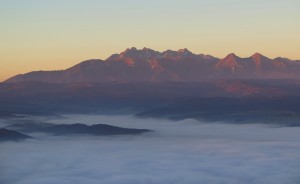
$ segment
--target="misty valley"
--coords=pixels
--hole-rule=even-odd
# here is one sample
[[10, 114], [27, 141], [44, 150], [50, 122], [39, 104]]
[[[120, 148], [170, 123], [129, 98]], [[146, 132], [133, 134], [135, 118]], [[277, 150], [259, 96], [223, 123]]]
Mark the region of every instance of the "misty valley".
[[186, 49], [175, 51], [169, 50], [160, 52], [145, 48], [141, 50], [132, 47], [119, 54], [115, 54], [104, 60], [95, 59], [84, 61], [68, 69], [56, 71], [36, 71], [14, 76], [0, 84], [0, 183], [27, 184], [69, 184], [74, 183], [97, 184], [131, 184], [135, 183], [150, 184], [197, 184], [201, 183], [218, 184], [298, 184], [300, 180], [300, 98], [299, 61], [280, 57], [272, 59], [257, 53], [247, 58], [241, 58], [232, 53], [222, 59], [208, 55], [195, 54]]
[[[151, 118], [143, 119], [137, 118], [130, 115], [90, 115], [74, 114], [54, 117], [44, 116], [26, 116], [1, 120], [1, 126], [28, 133], [31, 138], [20, 141], [0, 141], [0, 157], [1, 183], [29, 184], [48, 183], [70, 183], [74, 182], [95, 183], [179, 183], [251, 183], [297, 183], [299, 179], [300, 128], [290, 127], [267, 126], [262, 124], [246, 124], [240, 125], [221, 122], [211, 123], [190, 119], [176, 121], [165, 119], [155, 119]], [[105, 122], [110, 127], [129, 127], [138, 130], [145, 129], [150, 131], [133, 135], [127, 134], [101, 136], [85, 134], [64, 134], [54, 135], [50, 132], [33, 131], [34, 128], [51, 127], [55, 124], [60, 125], [71, 125], [75, 122], [85, 122], [86, 127]]]
[[75, 182], [91, 184], [138, 183], [195, 183], [250, 184], [254, 183], [295, 184], [300, 183], [300, 150], [299, 93], [299, 81], [291, 79], [279, 80], [238, 80], [191, 82], [155, 82], [133, 83], [114, 82], [102, 83], [80, 83], [64, 84], [37, 82], [7, 83], [0, 84], [0, 161], [0, 183], [26, 184], [55, 183], [70, 184]]

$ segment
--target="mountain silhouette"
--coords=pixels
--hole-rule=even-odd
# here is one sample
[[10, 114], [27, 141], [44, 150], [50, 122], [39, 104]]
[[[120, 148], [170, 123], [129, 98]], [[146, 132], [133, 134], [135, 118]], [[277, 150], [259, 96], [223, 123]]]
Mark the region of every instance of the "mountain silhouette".
[[20, 82], [33, 81], [59, 83], [114, 82], [147, 82], [151, 81], [155, 82], [170, 81], [200, 81], [214, 79], [265, 79], [288, 78], [296, 78], [300, 77], [300, 61], [280, 57], [271, 59], [258, 53], [246, 58], [242, 58], [232, 53], [222, 59], [217, 58], [210, 55], [199, 54], [195, 54], [187, 49], [181, 49], [177, 51], [168, 50], [163, 52], [159, 52], [148, 48], [138, 49], [134, 47], [124, 51], [119, 54], [114, 54], [105, 60], [95, 59], [84, 61], [68, 69], [59, 71], [36, 71], [14, 76], [4, 82]]

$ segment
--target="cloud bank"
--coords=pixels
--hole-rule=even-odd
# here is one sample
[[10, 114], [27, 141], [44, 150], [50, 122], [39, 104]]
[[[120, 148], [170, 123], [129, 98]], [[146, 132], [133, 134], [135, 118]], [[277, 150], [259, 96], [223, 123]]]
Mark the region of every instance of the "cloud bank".
[[62, 123], [104, 123], [126, 127], [137, 128], [146, 128], [155, 130], [155, 132], [137, 136], [89, 137], [50, 137], [46, 135], [36, 135], [37, 139], [18, 143], [8, 142], [0, 144], [0, 183], [25, 184], [71, 184], [75, 183], [94, 184], [130, 184], [134, 183], [149, 184], [197, 184], [201, 183], [224, 184], [283, 184], [300, 184], [300, 128], [284, 127], [286, 128], [267, 127], [260, 125], [205, 124], [192, 120], [173, 122], [165, 120], [146, 119], [138, 119], [127, 116], [78, 116], [66, 116], [62, 119], [53, 119], [35, 118], [40, 121]]

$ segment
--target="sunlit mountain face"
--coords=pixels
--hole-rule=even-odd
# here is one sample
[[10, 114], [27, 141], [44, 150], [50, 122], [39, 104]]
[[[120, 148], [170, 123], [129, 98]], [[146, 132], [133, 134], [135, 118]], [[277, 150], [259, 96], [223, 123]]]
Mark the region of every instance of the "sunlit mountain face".
[[61, 83], [96, 82], [107, 82], [111, 81], [122, 82], [148, 82], [185, 81], [199, 81], [217, 79], [270, 79], [287, 78], [294, 79], [299, 77], [300, 73], [300, 62], [280, 57], [272, 59], [257, 53], [247, 58], [241, 58], [232, 53], [222, 59], [217, 58], [209, 55], [197, 54], [192, 53], [187, 49], [183, 49], [176, 51], [169, 50], [162, 52], [155, 51], [151, 49], [146, 48], [139, 50], [134, 47], [118, 54], [114, 54], [105, 60], [95, 59], [85, 61], [65, 70], [59, 71], [36, 71], [10, 78], [5, 82], [16, 82], [33, 81]]

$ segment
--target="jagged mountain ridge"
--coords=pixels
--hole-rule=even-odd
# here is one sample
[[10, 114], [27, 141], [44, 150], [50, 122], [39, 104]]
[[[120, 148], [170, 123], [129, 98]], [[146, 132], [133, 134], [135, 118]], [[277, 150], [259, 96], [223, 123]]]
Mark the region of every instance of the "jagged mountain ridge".
[[300, 62], [280, 57], [272, 59], [257, 53], [247, 58], [241, 58], [232, 53], [222, 59], [217, 58], [209, 55], [195, 54], [186, 49], [181, 49], [177, 51], [168, 50], [163, 52], [159, 52], [148, 48], [144, 48], [140, 50], [133, 47], [124, 51], [119, 54], [114, 54], [105, 60], [95, 59], [85, 61], [65, 70], [57, 71], [38, 71], [12, 77], [4, 82], [14, 82], [35, 81], [61, 83], [94, 82], [107, 82], [111, 81], [126, 82], [167, 81], [198, 81], [214, 79], [244, 79], [251, 78], [255, 79], [264, 78], [296, 78], [300, 77]]

